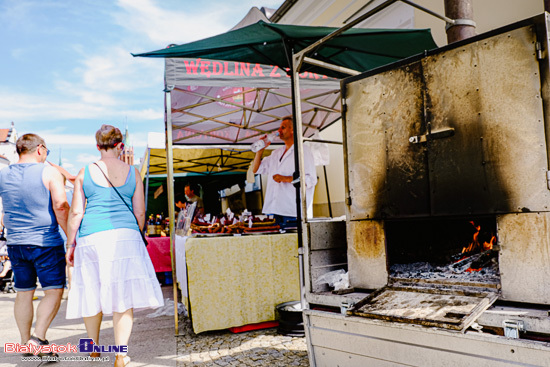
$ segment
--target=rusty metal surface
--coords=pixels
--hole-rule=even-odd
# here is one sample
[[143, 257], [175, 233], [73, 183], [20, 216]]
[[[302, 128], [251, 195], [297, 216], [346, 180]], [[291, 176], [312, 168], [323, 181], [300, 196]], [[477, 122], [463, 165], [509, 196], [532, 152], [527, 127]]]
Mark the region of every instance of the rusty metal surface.
[[348, 175], [351, 204], [349, 208], [350, 219], [380, 218], [382, 216], [396, 216], [425, 215], [429, 213], [426, 166], [422, 145], [410, 145], [409, 138], [414, 135], [418, 135], [421, 130], [422, 120], [422, 79], [420, 63], [400, 68], [352, 83], [348, 85], [346, 94], [348, 109], [346, 116], [346, 132]]
[[515, 214], [505, 215], [497, 217], [497, 224], [499, 228], [499, 242], [500, 246], [499, 263], [501, 274], [502, 298], [507, 300], [520, 302], [550, 304], [550, 213], [527, 213], [519, 215]]
[[[450, 215], [457, 216], [549, 210], [550, 198], [546, 178], [548, 167], [539, 65], [536, 55], [536, 33], [532, 25], [427, 56], [416, 62], [346, 83], [346, 132], [348, 185], [350, 198], [349, 215], [351, 220]], [[417, 144], [408, 141], [417, 136]], [[430, 136], [439, 131], [448, 133]]]
[[357, 288], [372, 289], [378, 288], [387, 284], [388, 277], [386, 251], [386, 241], [384, 231], [383, 222], [372, 220], [366, 220], [362, 221], [349, 221], [347, 225], [348, 261], [348, 270], [350, 286]]
[[430, 103], [428, 117], [432, 129], [455, 128], [455, 136], [445, 139], [434, 140], [428, 145], [432, 215], [450, 214], [457, 215], [530, 211], [547, 211], [550, 200], [546, 183], [547, 162], [542, 100], [540, 94], [539, 66], [535, 56], [535, 33], [532, 27], [525, 27], [422, 59], [426, 85]]
[[[550, 47], [550, 30], [548, 25], [550, 24], [550, 14], [546, 12], [540, 16], [533, 18], [537, 35], [537, 57], [539, 60], [539, 65], [541, 85], [541, 96], [544, 108], [543, 111], [544, 115], [545, 135], [547, 147], [550, 146], [550, 57], [549, 53]], [[548, 164], [550, 164], [550, 149], [547, 148], [547, 157]]]
[[437, 288], [400, 287], [388, 286], [376, 291], [354, 306], [347, 314], [351, 315], [381, 319], [389, 321], [419, 324], [425, 326], [440, 327], [455, 330], [464, 330], [471, 325], [480, 314], [497, 300], [497, 292], [464, 292], [454, 289], [449, 290]]

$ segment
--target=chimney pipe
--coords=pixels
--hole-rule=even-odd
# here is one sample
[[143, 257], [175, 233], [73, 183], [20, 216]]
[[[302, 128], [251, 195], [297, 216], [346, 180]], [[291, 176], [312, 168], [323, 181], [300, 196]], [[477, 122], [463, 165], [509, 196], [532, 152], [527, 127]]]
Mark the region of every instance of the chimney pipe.
[[[444, 0], [445, 14], [448, 18], [455, 20], [456, 24], [448, 24], [446, 30], [448, 43], [451, 43], [465, 39], [476, 35], [475, 28], [475, 23], [473, 20], [473, 9], [472, 0]], [[545, 6], [547, 2], [550, 6], [550, 0], [545, 0]]]

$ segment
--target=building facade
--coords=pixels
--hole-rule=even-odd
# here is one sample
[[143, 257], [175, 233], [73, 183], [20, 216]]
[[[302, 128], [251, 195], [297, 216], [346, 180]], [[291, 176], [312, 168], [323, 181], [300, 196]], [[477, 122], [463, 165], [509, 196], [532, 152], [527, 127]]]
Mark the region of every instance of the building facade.
[[18, 161], [18, 155], [16, 149], [16, 142], [18, 137], [13, 121], [9, 128], [0, 129], [0, 169], [5, 167]]

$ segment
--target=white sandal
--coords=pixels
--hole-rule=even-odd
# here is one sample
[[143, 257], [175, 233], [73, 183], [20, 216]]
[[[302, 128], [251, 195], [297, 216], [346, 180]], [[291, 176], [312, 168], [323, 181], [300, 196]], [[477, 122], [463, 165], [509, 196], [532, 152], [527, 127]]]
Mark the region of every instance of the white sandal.
[[131, 360], [131, 359], [128, 355], [116, 354], [114, 365], [114, 367], [123, 367], [129, 364]]

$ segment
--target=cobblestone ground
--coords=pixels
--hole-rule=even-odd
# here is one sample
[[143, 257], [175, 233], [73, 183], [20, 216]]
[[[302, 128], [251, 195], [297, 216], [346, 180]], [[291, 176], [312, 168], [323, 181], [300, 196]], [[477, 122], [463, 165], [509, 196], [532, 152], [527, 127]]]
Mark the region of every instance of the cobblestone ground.
[[251, 331], [235, 334], [226, 330], [197, 334], [193, 332], [189, 318], [182, 318], [180, 322], [181, 334], [177, 338], [177, 366], [282, 366], [309, 366], [305, 337], [290, 337], [277, 334], [277, 328]]

